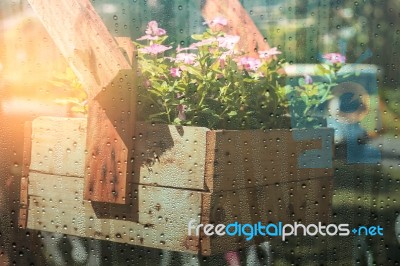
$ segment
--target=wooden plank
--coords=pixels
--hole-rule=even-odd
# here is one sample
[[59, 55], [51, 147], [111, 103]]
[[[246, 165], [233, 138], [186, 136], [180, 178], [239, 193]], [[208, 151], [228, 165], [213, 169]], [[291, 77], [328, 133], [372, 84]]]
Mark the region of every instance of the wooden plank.
[[[89, 1], [83, 0], [61, 0], [56, 3], [50, 0], [30, 0], [29, 2], [41, 20], [59, 49], [68, 61], [78, 77], [85, 86], [90, 99], [89, 105], [86, 166], [86, 180], [85, 199], [103, 202], [126, 203], [126, 192], [132, 170], [126, 162], [130, 161], [130, 151], [132, 147], [132, 138], [136, 118], [135, 105], [135, 72], [116, 42], [105, 26]], [[104, 175], [104, 168], [108, 174]]]
[[[207, 128], [179, 127], [164, 125], [153, 125], [141, 123], [136, 126], [136, 135], [133, 149], [134, 153], [134, 172], [133, 183], [145, 184], [201, 190], [205, 189], [204, 179], [206, 138]], [[84, 177], [84, 169], [85, 137], [87, 129], [86, 119], [82, 118], [41, 117], [34, 120], [33, 154], [31, 167], [31, 171], [59, 175]]]
[[94, 208], [92, 203], [82, 200], [84, 183], [82, 178], [50, 175], [39, 173], [30, 175], [28, 228], [32, 229], [63, 233], [118, 242], [194, 253], [198, 252], [198, 242], [189, 246], [187, 242], [187, 224], [192, 218], [199, 224], [201, 209], [201, 193], [187, 190], [157, 187], [139, 185], [133, 192], [140, 207], [139, 211], [135, 209], [138, 205], [130, 211], [136, 212], [136, 221], [129, 220], [121, 213], [117, 216], [103, 218], [100, 210]]
[[[229, 190], [254, 187], [284, 182], [296, 181], [327, 176], [333, 176], [333, 168], [300, 168], [298, 165], [298, 157], [307, 150], [320, 149], [322, 145], [321, 140], [318, 139], [309, 141], [302, 140], [296, 141], [293, 137], [293, 132], [289, 130], [278, 129], [269, 131], [255, 130], [229, 131], [216, 131], [208, 133], [210, 137], [215, 139], [211, 142], [215, 144], [214, 166], [213, 173], [205, 176], [205, 181], [209, 190]], [[333, 130], [329, 129], [320, 129], [321, 134], [328, 134]]]
[[23, 156], [22, 175], [21, 179], [20, 200], [20, 206], [18, 220], [18, 226], [21, 228], [26, 228], [27, 224], [28, 208], [28, 181], [29, 169], [31, 160], [32, 132], [32, 123], [29, 121], [24, 123], [24, 135]]
[[87, 148], [88, 152], [86, 156], [85, 190], [84, 197], [87, 200], [124, 204], [128, 202], [127, 192], [131, 183], [132, 173], [133, 169], [130, 163], [132, 156], [133, 140], [135, 124], [135, 113], [131, 107], [134, 105], [135, 78], [132, 76], [133, 70], [125, 70], [120, 72], [110, 84], [96, 98], [89, 106], [87, 134]]
[[[115, 37], [116, 41], [121, 50], [122, 50], [123, 54], [128, 62], [133, 66], [136, 62], [136, 58], [135, 56], [136, 50], [131, 38], [129, 37]], [[131, 67], [134, 69], [135, 69], [135, 67]]]
[[204, 181], [206, 146], [206, 133], [210, 131], [206, 128], [194, 127], [179, 127], [164, 125], [160, 125], [140, 124], [136, 129], [137, 132], [134, 144], [135, 156], [135, 170], [134, 183], [147, 184], [151, 184], [161, 186], [200, 190], [206, 190]]
[[[292, 223], [296, 221], [301, 221], [305, 224], [319, 222], [328, 223], [330, 219], [332, 192], [332, 180], [328, 178], [322, 178], [230, 191], [222, 191], [211, 193], [161, 187], [138, 185], [134, 192], [138, 201], [140, 208], [131, 210], [134, 215], [122, 212], [115, 216], [104, 217], [102, 212], [91, 203], [82, 200], [83, 186], [83, 178], [58, 176], [36, 173], [30, 175], [28, 228], [75, 235], [131, 244], [195, 253], [199, 251], [199, 238], [188, 235], [187, 227], [190, 220], [195, 219], [194, 224], [220, 223], [227, 224], [237, 222], [241, 223], [274, 222]], [[206, 255], [216, 254], [230, 250], [234, 250], [254, 243], [254, 241], [245, 241], [243, 237], [231, 237], [227, 236], [207, 237], [203, 235], [201, 242], [201, 254]], [[135, 220], [129, 219], [135, 215]], [[103, 210], [106, 214], [109, 210]]]
[[220, 0], [207, 0], [203, 8], [202, 13], [206, 21], [210, 21], [216, 17], [221, 16], [227, 18], [229, 22], [227, 26], [223, 27], [223, 31], [231, 35], [236, 35], [240, 36], [240, 40], [238, 44], [240, 50], [244, 51], [250, 56], [255, 57], [259, 57], [257, 51], [263, 51], [269, 49], [270, 47], [265, 38], [260, 32], [246, 11], [238, 0], [232, 0], [228, 1]]
[[[298, 158], [304, 151], [321, 148], [321, 140], [317, 139], [309, 141], [297, 141], [293, 139], [293, 133], [289, 130], [273, 130], [264, 132], [260, 130], [236, 131], [210, 131], [206, 128], [190, 127], [178, 127], [166, 125], [152, 125], [144, 123], [137, 125], [133, 149], [133, 184], [144, 184], [207, 191], [231, 190], [320, 177], [333, 176], [333, 168], [298, 168]], [[57, 175], [84, 176], [83, 157], [85, 144], [84, 137], [86, 130], [86, 120], [81, 118], [48, 118], [39, 118], [34, 121], [33, 156], [30, 170]], [[329, 134], [330, 129], [320, 129], [321, 134]], [[97, 171], [102, 171], [101, 166]]]
[[131, 69], [130, 65], [121, 51], [118, 45], [98, 15], [89, 1], [83, 0], [62, 0], [55, 2], [48, 0], [30, 0], [28, 1], [50, 35], [60, 51], [68, 61], [79, 79], [85, 85], [90, 99], [94, 99], [101, 91], [105, 87], [111, 82], [121, 69]]
[[30, 170], [35, 172], [50, 173], [56, 175], [75, 176], [84, 177], [85, 146], [87, 127], [87, 122], [85, 118], [70, 118], [48, 117], [39, 117], [32, 121], [33, 130], [32, 140], [32, 160], [30, 166]]
[[[321, 222], [326, 224], [331, 222], [333, 184], [331, 177], [322, 178], [277, 184], [231, 191], [221, 191], [212, 193], [209, 199], [203, 202], [203, 212], [209, 213], [209, 217], [202, 217], [202, 223], [212, 223], [216, 224], [221, 223], [226, 225], [237, 222], [243, 224], [247, 223], [254, 224], [260, 222], [264, 225], [268, 223], [277, 223], [279, 222], [292, 224], [295, 222], [300, 222], [307, 225], [308, 224]], [[228, 235], [202, 239], [201, 244], [201, 254], [208, 255], [216, 254], [230, 250], [236, 250], [252, 244], [267, 241], [268, 237], [257, 237], [250, 241], [246, 241], [244, 236], [231, 237]]]

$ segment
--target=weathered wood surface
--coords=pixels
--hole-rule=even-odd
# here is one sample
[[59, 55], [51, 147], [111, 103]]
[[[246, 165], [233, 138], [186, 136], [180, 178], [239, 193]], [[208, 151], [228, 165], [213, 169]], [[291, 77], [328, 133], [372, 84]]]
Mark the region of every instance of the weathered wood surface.
[[[298, 164], [299, 158], [304, 151], [316, 149], [321, 149], [322, 145], [321, 137], [317, 134], [313, 140], [295, 141], [293, 131], [282, 129], [264, 131], [258, 130], [224, 131], [211, 131], [207, 133], [207, 141], [210, 145], [207, 150], [209, 155], [213, 157], [213, 172], [205, 175], [205, 181], [209, 190], [226, 190], [255, 187], [282, 182], [296, 181], [321, 177], [333, 176], [333, 168], [300, 168]], [[329, 136], [333, 146], [333, 129], [319, 129], [320, 135]]]
[[232, 35], [236, 35], [240, 36], [240, 40], [238, 44], [240, 50], [244, 51], [250, 56], [259, 58], [258, 51], [263, 51], [269, 49], [270, 47], [265, 38], [260, 32], [246, 11], [238, 0], [232, 0], [228, 1], [220, 0], [207, 0], [202, 11], [203, 16], [208, 22], [219, 16], [225, 17], [229, 20], [228, 25], [223, 28], [224, 32]]
[[[321, 148], [321, 140], [317, 139], [310, 141], [295, 141], [290, 130], [274, 130], [266, 132], [258, 131], [211, 131], [205, 128], [191, 127], [178, 127], [167, 125], [152, 125], [144, 123], [138, 123], [135, 128], [136, 134], [133, 145], [132, 165], [134, 174], [132, 180], [133, 184], [142, 184], [208, 191], [230, 190], [268, 185], [283, 182], [297, 181], [315, 178], [333, 176], [333, 168], [298, 168], [298, 158], [303, 151]], [[60, 175], [84, 176], [84, 164], [86, 120], [82, 118], [69, 118], [41, 117], [33, 121], [35, 129], [32, 146], [34, 159], [31, 164], [31, 171]], [[326, 129], [321, 129], [321, 134], [327, 134], [332, 130]], [[98, 171], [104, 171], [101, 167]]]
[[[206, 136], [207, 128], [179, 127], [164, 125], [154, 125], [139, 123], [136, 127], [136, 135], [133, 148], [134, 153], [133, 162], [134, 172], [133, 183], [148, 184], [170, 187], [184, 188], [196, 190], [205, 190], [204, 175]], [[56, 175], [84, 177], [85, 139], [87, 128], [86, 118], [39, 117], [33, 121], [34, 132], [32, 140], [33, 159], [30, 166], [30, 171]]]
[[[33, 121], [31, 166], [29, 176], [27, 215], [27, 227], [31, 229], [43, 230], [151, 247], [209, 255], [239, 248], [263, 240], [258, 238], [248, 242], [241, 237], [211, 237], [201, 236], [201, 239], [188, 235], [187, 223], [193, 218], [196, 223], [218, 223], [229, 224], [237, 221], [241, 223], [276, 222], [291, 223], [298, 220], [304, 223], [328, 222], [330, 217], [332, 190], [331, 177], [298, 179], [293, 182], [289, 177], [268, 185], [255, 182], [252, 187], [247, 188], [236, 180], [218, 184], [226, 187], [208, 192], [206, 184], [201, 187], [200, 180], [204, 182], [204, 172], [211, 174], [221, 167], [217, 157], [229, 156], [235, 152], [228, 147], [236, 148], [248, 157], [247, 146], [256, 135], [245, 131], [243, 137], [235, 141], [229, 132], [216, 132], [214, 142], [203, 143], [210, 131], [203, 128], [191, 128], [162, 125], [138, 125], [134, 149], [142, 157], [134, 159], [143, 169], [137, 169], [140, 182], [147, 182], [147, 177], [152, 181], [145, 184], [132, 184], [131, 189], [131, 203], [126, 205], [83, 201], [84, 185], [84, 168], [79, 160], [83, 160], [86, 120], [81, 118], [64, 118], [42, 117]], [[265, 149], [261, 142], [271, 148], [278, 148], [270, 143], [279, 142], [287, 143], [283, 133], [278, 131], [270, 135], [271, 140], [261, 140], [256, 143], [261, 149]], [[319, 148], [318, 144], [301, 143], [289, 148], [289, 151], [301, 151], [307, 145], [311, 148]], [[192, 176], [182, 168], [193, 169], [196, 163], [203, 173], [199, 172]], [[206, 159], [206, 153], [214, 152], [216, 162]], [[247, 167], [245, 156], [235, 164], [242, 164]], [[199, 182], [194, 186], [192, 180], [195, 176]], [[153, 170], [143, 170], [153, 164]], [[176, 162], [176, 157], [182, 157], [180, 163]], [[221, 169], [235, 169], [231, 165]], [[222, 149], [228, 149], [221, 156]], [[155, 184], [156, 179], [163, 185]], [[203, 165], [198, 164], [202, 157]], [[61, 161], [65, 166], [56, 164]], [[31, 139], [27, 133], [27, 141]], [[161, 168], [165, 165], [167, 170]]]
[[23, 156], [22, 175], [21, 179], [20, 200], [20, 207], [18, 219], [18, 226], [21, 228], [26, 228], [27, 224], [28, 206], [28, 178], [30, 171], [31, 160], [32, 142], [32, 123], [29, 121], [24, 124], [24, 145]]
[[136, 63], [137, 63], [135, 55], [136, 51], [136, 49], [130, 37], [116, 37], [115, 39], [120, 49], [130, 65], [132, 66], [132, 69], [136, 69]]
[[189, 220], [193, 219], [199, 223], [201, 210], [201, 193], [195, 191], [138, 185], [134, 193], [140, 208], [132, 214], [136, 217], [136, 221], [127, 220], [122, 213], [117, 216], [106, 218], [101, 218], [101, 210], [97, 210], [92, 203], [82, 200], [84, 185], [83, 178], [77, 177], [57, 176], [39, 173], [31, 173], [29, 180], [29, 207], [27, 228], [32, 229], [56, 232], [111, 241], [194, 253], [198, 253], [198, 239], [190, 245], [187, 236], [187, 224]]
[[32, 126], [34, 129], [31, 136], [32, 140], [31, 149], [32, 147], [32, 159], [30, 165], [30, 171], [35, 172], [50, 173], [55, 175], [84, 177], [85, 147], [87, 128], [87, 122], [85, 118], [69, 118], [47, 117], [40, 117], [32, 121]]
[[[136, 118], [135, 107], [135, 71], [132, 70], [132, 66], [98, 15], [89, 1], [85, 0], [61, 0], [56, 2], [49, 0], [29, 0], [29, 2], [61, 52], [68, 61], [77, 76], [85, 86], [89, 97], [89, 105], [86, 164], [86, 187], [84, 195], [85, 199], [103, 202], [126, 203], [126, 192], [129, 188], [129, 179], [132, 170], [127, 162], [130, 161], [130, 150], [132, 146], [132, 137]], [[105, 169], [108, 174], [103, 174]]]
[[[305, 224], [320, 222], [329, 222], [331, 206], [331, 199], [332, 184], [330, 178], [324, 178], [293, 182], [255, 188], [213, 193], [142, 185], [137, 186], [134, 193], [140, 205], [140, 209], [131, 209], [132, 213], [119, 213], [114, 216], [103, 218], [102, 213], [92, 203], [82, 200], [83, 186], [83, 178], [77, 177], [60, 176], [38, 173], [31, 173], [29, 177], [29, 196], [28, 229], [43, 230], [118, 242], [172, 250], [210, 255], [237, 249], [264, 240], [258, 236], [251, 241], [245, 241], [243, 237], [234, 237], [224, 236], [212, 237], [202, 236], [201, 242], [194, 234], [189, 237], [187, 225], [189, 221], [194, 219], [194, 224], [221, 223], [226, 225], [234, 222], [255, 224], [259, 221], [265, 224], [271, 222], [293, 223], [295, 221], [300, 221]], [[126, 216], [135, 216], [135, 220], [130, 220]]]
[[191, 127], [179, 127], [164, 125], [138, 124], [136, 130], [137, 134], [134, 143], [135, 173], [133, 180], [136, 183], [199, 190], [206, 190], [204, 179], [206, 148], [206, 138], [207, 128]]
[[[268, 223], [277, 223], [279, 222], [292, 224], [295, 222], [300, 222], [307, 225], [308, 224], [321, 222], [326, 224], [331, 222], [332, 198], [333, 185], [331, 177], [326, 177], [293, 182], [284, 182], [274, 185], [269, 185], [229, 191], [216, 191], [210, 194], [203, 194], [202, 219], [202, 224], [210, 223], [217, 224], [221, 223], [226, 225], [237, 222], [243, 224], [247, 223], [254, 224], [261, 222], [264, 226]], [[206, 255], [216, 254], [230, 250], [235, 250], [256, 243], [264, 242], [267, 238], [266, 237], [258, 236], [249, 241], [245, 241], [245, 235], [233, 237], [229, 236], [208, 237], [202, 234], [201, 249], [201, 254]]]
[[110, 33], [88, 0], [60, 0], [56, 2], [49, 0], [30, 0], [28, 1], [62, 54], [67, 59], [80, 81], [85, 85], [90, 99], [94, 99], [110, 82], [118, 73], [122, 69], [130, 69], [131, 65], [120, 50], [119, 46]]

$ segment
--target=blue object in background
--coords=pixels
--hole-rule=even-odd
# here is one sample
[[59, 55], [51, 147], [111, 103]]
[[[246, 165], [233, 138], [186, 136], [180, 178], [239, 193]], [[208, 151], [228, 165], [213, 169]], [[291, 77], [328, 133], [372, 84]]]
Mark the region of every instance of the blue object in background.
[[[335, 143], [347, 143], [347, 163], [359, 163], [372, 164], [380, 162], [381, 158], [381, 152], [374, 147], [362, 143], [362, 140], [366, 139], [368, 134], [378, 132], [381, 128], [381, 119], [379, 111], [379, 102], [377, 82], [377, 66], [360, 64], [345, 65], [341, 70], [343, 77], [338, 80], [338, 84], [332, 91], [334, 98], [330, 100], [327, 104], [321, 105], [316, 116], [326, 118], [326, 126], [334, 129]], [[314, 65], [292, 65], [287, 71], [289, 77], [288, 84], [293, 85], [298, 85], [298, 79], [306, 75], [310, 75], [315, 80], [322, 78], [314, 75]], [[299, 127], [308, 128], [323, 125], [319, 120], [316, 124], [299, 124], [294, 114], [294, 110], [299, 110], [300, 106], [290, 106], [292, 117], [292, 127]]]

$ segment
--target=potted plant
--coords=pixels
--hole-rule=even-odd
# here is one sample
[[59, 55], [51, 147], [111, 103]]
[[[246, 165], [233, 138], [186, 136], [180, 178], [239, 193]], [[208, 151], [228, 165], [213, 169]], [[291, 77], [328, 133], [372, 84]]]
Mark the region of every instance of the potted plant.
[[288, 119], [284, 119], [285, 115], [284, 104], [286, 97], [284, 88], [283, 60], [278, 60], [276, 56], [282, 53], [275, 48], [259, 52], [260, 58], [249, 57], [244, 53], [235, 49], [240, 37], [226, 34], [218, 30], [218, 26], [226, 26], [227, 21], [223, 18], [217, 18], [210, 22], [211, 27], [202, 34], [191, 36], [196, 42], [185, 48], [178, 46], [175, 50], [164, 43], [168, 40], [165, 30], [159, 28], [156, 21], [151, 21], [148, 25], [145, 36], [138, 39], [141, 43], [135, 43], [138, 48], [138, 62], [142, 80], [139, 93], [140, 105], [138, 114], [142, 114], [142, 119], [169, 124], [206, 127], [210, 129], [225, 129], [230, 130], [280, 128], [286, 128]]

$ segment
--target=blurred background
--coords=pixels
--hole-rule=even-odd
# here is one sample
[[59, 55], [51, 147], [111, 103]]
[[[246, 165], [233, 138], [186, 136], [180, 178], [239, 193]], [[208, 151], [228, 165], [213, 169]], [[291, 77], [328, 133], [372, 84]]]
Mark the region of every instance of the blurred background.
[[[346, 222], [354, 224], [379, 224], [385, 228], [384, 237], [367, 238], [313, 238], [299, 237], [289, 241], [271, 240], [271, 252], [268, 256], [259, 250], [257, 258], [248, 259], [248, 251], [241, 251], [242, 263], [255, 263], [279, 265], [308, 265], [323, 264], [340, 265], [395, 265], [400, 263], [400, 224], [396, 221], [400, 214], [400, 142], [398, 138], [400, 109], [400, 0], [365, 0], [361, 1], [325, 0], [249, 0], [240, 1], [270, 45], [275, 46], [283, 52], [282, 57], [292, 64], [311, 64], [320, 62], [322, 53], [339, 52], [346, 55], [347, 61], [375, 65], [377, 70], [375, 76], [379, 97], [379, 118], [383, 130], [374, 130], [365, 141], [382, 152], [382, 160], [376, 164], [363, 164], [351, 165], [347, 163], [344, 146], [336, 146], [333, 208], [333, 218], [336, 223]], [[56, 98], [72, 96], [68, 89], [56, 87], [50, 82], [55, 74], [65, 72], [67, 64], [25, 0], [1, 0], [0, 5], [0, 228], [0, 264], [34, 265], [72, 263], [84, 265], [88, 262], [75, 260], [70, 252], [75, 246], [65, 237], [52, 236], [46, 237], [44, 233], [18, 229], [17, 222], [23, 146], [23, 123], [41, 115], [68, 116], [68, 108], [55, 102]], [[94, 7], [114, 36], [129, 36], [134, 40], [143, 35], [148, 21], [157, 20], [162, 28], [166, 29], [172, 41], [183, 46], [190, 45], [190, 35], [204, 30], [203, 20], [201, 15], [202, 1], [120, 0], [92, 0]], [[97, 241], [97, 254], [106, 265], [153, 265], [157, 263], [195, 265], [199, 264], [222, 265], [226, 262], [221, 257], [199, 258], [177, 253], [166, 253], [160, 250]], [[58, 249], [63, 259], [57, 262], [50, 251], [51, 247]], [[82, 245], [89, 248], [91, 241], [84, 238]]]

